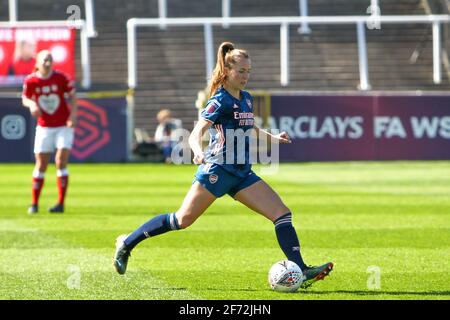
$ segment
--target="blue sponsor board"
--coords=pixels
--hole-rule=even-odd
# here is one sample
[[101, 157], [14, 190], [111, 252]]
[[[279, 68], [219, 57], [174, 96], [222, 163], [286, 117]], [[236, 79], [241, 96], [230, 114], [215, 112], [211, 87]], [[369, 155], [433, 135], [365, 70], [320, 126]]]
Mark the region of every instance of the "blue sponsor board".
[[[125, 97], [78, 99], [78, 121], [75, 131], [75, 138], [70, 160], [72, 162], [122, 162], [127, 160], [127, 125], [126, 102]], [[31, 116], [27, 108], [23, 107], [19, 98], [0, 98], [0, 162], [29, 162], [34, 160], [33, 150], [36, 121]]]
[[34, 140], [34, 132], [35, 122], [32, 118], [27, 108], [21, 106], [21, 100], [16, 98], [1, 98], [0, 103], [0, 162], [28, 162], [34, 159], [32, 148]]

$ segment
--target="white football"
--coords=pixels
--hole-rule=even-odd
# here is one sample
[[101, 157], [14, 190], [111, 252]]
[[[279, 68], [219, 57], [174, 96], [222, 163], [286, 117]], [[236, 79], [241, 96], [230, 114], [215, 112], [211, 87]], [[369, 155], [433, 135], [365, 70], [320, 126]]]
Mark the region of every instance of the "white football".
[[299, 266], [295, 263], [291, 261], [287, 260], [283, 260], [274, 264], [269, 271], [268, 280], [271, 287], [274, 291], [283, 292], [296, 292], [302, 283], [304, 278], [301, 270]]

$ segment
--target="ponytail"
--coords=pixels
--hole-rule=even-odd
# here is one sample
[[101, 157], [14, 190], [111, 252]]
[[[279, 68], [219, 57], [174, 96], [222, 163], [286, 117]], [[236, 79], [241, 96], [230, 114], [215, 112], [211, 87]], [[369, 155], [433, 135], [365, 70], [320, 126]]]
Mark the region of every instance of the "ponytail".
[[217, 61], [210, 81], [209, 90], [209, 97], [213, 96], [219, 87], [224, 84], [226, 79], [225, 68], [229, 68], [236, 63], [235, 55], [241, 55], [248, 59], [249, 57], [248, 53], [244, 50], [236, 49], [233, 43], [229, 42], [223, 42], [219, 47], [217, 55]]

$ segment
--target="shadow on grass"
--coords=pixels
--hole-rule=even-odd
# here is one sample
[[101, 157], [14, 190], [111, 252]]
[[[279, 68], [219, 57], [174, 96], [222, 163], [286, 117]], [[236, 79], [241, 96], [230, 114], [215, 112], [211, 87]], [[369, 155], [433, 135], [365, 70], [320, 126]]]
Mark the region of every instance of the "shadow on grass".
[[188, 291], [189, 289], [184, 287], [180, 288], [181, 287], [152, 287], [147, 289], [151, 290], [160, 291], [162, 290], [167, 291]]
[[313, 295], [328, 294], [348, 294], [364, 296], [390, 295], [394, 296], [405, 295], [429, 296], [450, 296], [450, 291], [388, 291], [376, 290], [372, 291], [356, 290], [353, 291], [349, 290], [338, 290], [334, 291], [299, 291], [298, 294], [309, 294]]
[[[309, 295], [318, 295], [341, 294], [345, 294], [361, 296], [371, 296], [388, 295], [397, 296], [406, 295], [429, 296], [450, 296], [450, 291], [389, 291], [375, 290], [371, 291], [367, 290], [345, 290], [315, 291], [303, 290], [301, 289], [294, 294]], [[201, 290], [212, 291], [225, 291], [248, 292], [259, 292], [272, 291], [269, 289], [262, 289], [240, 288], [222, 288], [213, 287], [209, 288], [204, 288]]]
[[234, 288], [212, 287], [210, 288], [201, 288], [201, 290], [210, 291], [227, 291], [246, 292], [262, 292], [267, 291], [266, 289], [262, 290], [260, 289], [242, 288]]

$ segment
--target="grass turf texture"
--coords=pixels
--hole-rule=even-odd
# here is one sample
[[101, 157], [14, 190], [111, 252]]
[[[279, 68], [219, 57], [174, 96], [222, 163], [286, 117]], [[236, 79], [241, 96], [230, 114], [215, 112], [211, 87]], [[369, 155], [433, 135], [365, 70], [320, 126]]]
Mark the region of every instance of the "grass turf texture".
[[[335, 269], [329, 277], [310, 288], [293, 294], [284, 294], [270, 291], [267, 281], [267, 273], [272, 264], [284, 257], [277, 243], [272, 223], [227, 196], [219, 200], [190, 228], [143, 241], [133, 252], [126, 276], [118, 276], [111, 265], [115, 239], [119, 234], [130, 232], [156, 214], [175, 211], [189, 188], [196, 168], [192, 166], [174, 166], [143, 164], [72, 164], [66, 211], [63, 215], [51, 215], [45, 211], [56, 200], [55, 166], [49, 168], [41, 198], [40, 214], [30, 217], [25, 213], [30, 201], [32, 164], [0, 164], [0, 289], [0, 299], [301, 299], [450, 299], [450, 162], [362, 162], [358, 163], [310, 163], [281, 165], [277, 174], [262, 176], [281, 196], [293, 213], [294, 224], [301, 241], [303, 255], [308, 265], [334, 261]], [[379, 267], [379, 289], [368, 288], [368, 284], [376, 284], [377, 277], [371, 266]]]

